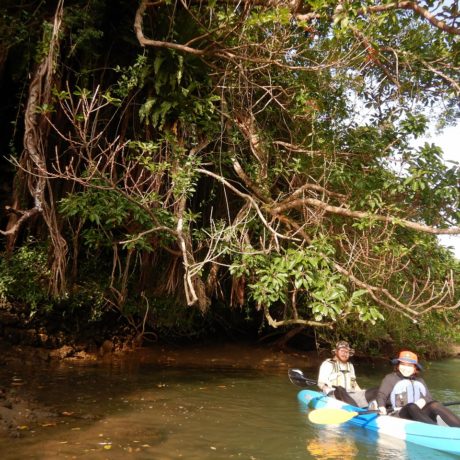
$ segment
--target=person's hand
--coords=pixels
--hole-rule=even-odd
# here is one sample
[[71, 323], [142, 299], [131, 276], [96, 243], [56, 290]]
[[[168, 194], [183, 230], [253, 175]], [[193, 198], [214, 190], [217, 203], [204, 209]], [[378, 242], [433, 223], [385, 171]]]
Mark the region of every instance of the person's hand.
[[324, 385], [322, 388], [322, 390], [323, 394], [327, 396], [332, 390], [328, 385]]
[[385, 407], [383, 406], [379, 406], [378, 411], [379, 409], [379, 414], [382, 415], [386, 415], [387, 413], [387, 411]]
[[415, 402], [415, 403], [420, 409], [424, 409], [423, 408], [426, 404], [426, 402], [424, 398], [421, 398], [416, 401]]

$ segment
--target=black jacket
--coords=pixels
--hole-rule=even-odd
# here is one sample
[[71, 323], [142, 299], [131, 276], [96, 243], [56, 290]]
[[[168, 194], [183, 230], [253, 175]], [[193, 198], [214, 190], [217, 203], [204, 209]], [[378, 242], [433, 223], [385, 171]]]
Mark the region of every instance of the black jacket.
[[419, 382], [423, 385], [425, 392], [425, 396], [424, 398], [426, 402], [430, 402], [434, 400], [433, 399], [424, 380], [420, 376], [414, 375], [408, 378], [403, 376], [399, 371], [395, 371], [392, 373], [386, 375], [382, 381], [378, 391], [377, 398], [377, 403], [379, 407], [385, 406], [383, 407], [391, 406], [390, 396], [396, 384], [402, 380], [406, 379], [415, 382]]

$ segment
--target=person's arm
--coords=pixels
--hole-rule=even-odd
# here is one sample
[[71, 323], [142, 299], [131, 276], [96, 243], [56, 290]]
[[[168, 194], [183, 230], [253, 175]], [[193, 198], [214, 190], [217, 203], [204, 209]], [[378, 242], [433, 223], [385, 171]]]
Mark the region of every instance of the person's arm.
[[432, 402], [434, 399], [431, 394], [426, 383], [425, 383], [424, 379], [421, 378], [421, 380], [424, 386], [425, 386], [426, 392], [425, 399], [427, 403], [430, 402]]
[[322, 362], [320, 368], [318, 378], [318, 386], [323, 392], [323, 393], [327, 394], [334, 390], [331, 381], [336, 377], [334, 372], [333, 365], [329, 360]]
[[389, 374], [384, 377], [381, 383], [378, 391], [376, 400], [380, 413], [386, 414], [386, 406], [387, 402], [395, 383], [394, 380], [394, 374]]
[[425, 395], [421, 398], [419, 400], [415, 401], [415, 404], [422, 409], [426, 404], [434, 400], [423, 378], [419, 377], [416, 379], [421, 383], [423, 384], [425, 391]]

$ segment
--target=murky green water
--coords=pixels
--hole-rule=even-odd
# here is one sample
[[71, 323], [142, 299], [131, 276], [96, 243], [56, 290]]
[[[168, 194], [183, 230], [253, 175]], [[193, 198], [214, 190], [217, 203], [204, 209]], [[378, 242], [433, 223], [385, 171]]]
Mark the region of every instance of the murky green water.
[[[285, 372], [273, 370], [267, 373], [218, 369], [166, 368], [146, 363], [128, 363], [121, 361], [109, 364], [64, 364], [54, 369], [36, 367], [32, 374], [25, 368], [3, 378], [22, 378], [27, 389], [35, 392], [36, 398], [64, 415], [32, 429], [24, 429], [21, 438], [0, 440], [0, 456], [2, 460], [35, 459], [157, 459], [161, 460], [178, 459], [197, 460], [210, 459], [285, 460], [296, 459], [447, 459], [455, 457], [428, 449], [409, 445], [392, 439], [378, 438], [374, 434], [357, 427], [320, 427], [311, 425], [299, 409], [296, 398], [298, 388], [290, 383]], [[456, 359], [428, 364], [424, 375], [435, 397], [442, 401], [460, 400], [460, 360]], [[356, 365], [362, 386], [375, 384], [391, 367], [377, 370]], [[316, 370], [307, 370], [307, 374], [314, 377]], [[459, 414], [460, 406], [452, 406], [453, 410]]]

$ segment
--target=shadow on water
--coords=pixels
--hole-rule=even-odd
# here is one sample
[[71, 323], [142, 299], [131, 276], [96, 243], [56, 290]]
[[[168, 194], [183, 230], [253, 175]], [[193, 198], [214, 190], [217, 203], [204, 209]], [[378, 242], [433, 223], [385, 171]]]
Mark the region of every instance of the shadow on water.
[[[218, 459], [278, 460], [305, 459], [331, 460], [336, 459], [443, 459], [456, 458], [446, 454], [376, 435], [361, 428], [346, 425], [322, 427], [313, 426], [299, 409], [296, 398], [298, 388], [289, 383], [285, 370], [258, 371], [224, 368], [168, 367], [138, 362], [132, 359], [90, 364], [63, 364], [53, 367], [46, 366], [5, 371], [0, 377], [5, 381], [15, 378], [25, 383], [17, 391], [29, 394], [59, 415], [22, 431], [19, 439], [0, 439], [1, 460], [34, 459], [40, 460], [69, 459], [185, 459], [189, 460]], [[429, 363], [425, 376], [436, 397], [442, 400], [460, 399], [460, 360]], [[375, 384], [391, 368], [378, 370], [359, 366], [363, 384]], [[316, 371], [311, 369], [309, 375], [314, 376]], [[445, 382], [449, 382], [449, 391], [445, 387]]]

